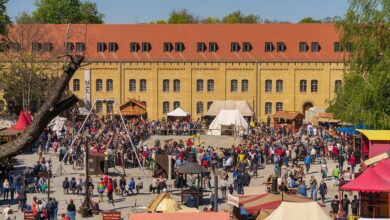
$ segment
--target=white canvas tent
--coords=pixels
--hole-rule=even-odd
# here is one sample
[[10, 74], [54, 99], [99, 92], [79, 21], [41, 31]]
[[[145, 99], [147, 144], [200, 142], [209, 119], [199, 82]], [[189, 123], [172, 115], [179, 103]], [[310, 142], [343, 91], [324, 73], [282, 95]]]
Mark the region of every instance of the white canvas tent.
[[325, 210], [320, 207], [317, 202], [300, 203], [286, 202], [282, 202], [280, 206], [271, 213], [265, 220], [283, 220], [287, 219], [292, 220], [332, 220], [332, 218], [327, 214]]
[[252, 117], [254, 114], [252, 107], [250, 106], [246, 100], [214, 100], [208, 111], [203, 115], [208, 116], [217, 116], [222, 109], [229, 110], [238, 110], [243, 116], [248, 117]]
[[185, 112], [184, 110], [179, 107], [177, 108], [171, 112], [167, 113], [167, 116], [170, 117], [185, 117], [189, 116], [189, 113]]
[[54, 118], [48, 125], [49, 128], [53, 131], [62, 131], [62, 130], [64, 127], [67, 121], [67, 118], [65, 118], [57, 116], [57, 117]]
[[222, 109], [215, 118], [212, 122], [209, 127], [208, 135], [221, 135], [223, 132], [223, 130], [234, 129], [237, 131], [244, 130], [245, 132], [248, 128], [248, 124], [239, 110], [230, 110]]

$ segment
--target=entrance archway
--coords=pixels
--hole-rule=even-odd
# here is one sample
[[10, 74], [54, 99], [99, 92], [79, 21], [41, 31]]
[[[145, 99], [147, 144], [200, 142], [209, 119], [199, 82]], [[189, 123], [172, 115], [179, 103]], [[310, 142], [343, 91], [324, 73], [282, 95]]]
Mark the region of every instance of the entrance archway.
[[302, 106], [302, 113], [305, 117], [305, 111], [311, 109], [309, 108], [314, 107], [313, 103], [309, 101], [307, 102], [305, 102]]

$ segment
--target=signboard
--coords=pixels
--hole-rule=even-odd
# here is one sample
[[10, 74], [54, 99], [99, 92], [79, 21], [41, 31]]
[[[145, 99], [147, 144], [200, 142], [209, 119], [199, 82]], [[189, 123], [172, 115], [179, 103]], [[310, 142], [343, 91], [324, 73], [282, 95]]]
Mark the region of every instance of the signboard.
[[121, 212], [113, 211], [103, 211], [102, 214], [102, 220], [121, 220]]
[[230, 205], [232, 205], [236, 207], [239, 207], [239, 197], [231, 195], [232, 194], [228, 194], [228, 199], [227, 203]]
[[90, 110], [91, 106], [91, 85], [90, 81], [91, 75], [91, 71], [89, 70], [85, 70], [85, 108], [88, 110]]
[[34, 213], [31, 211], [24, 211], [24, 220], [35, 220]]

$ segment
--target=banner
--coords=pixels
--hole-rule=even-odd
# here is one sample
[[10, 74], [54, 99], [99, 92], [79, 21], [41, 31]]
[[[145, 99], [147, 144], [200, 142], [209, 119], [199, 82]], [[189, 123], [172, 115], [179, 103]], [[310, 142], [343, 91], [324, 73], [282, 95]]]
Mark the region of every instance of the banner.
[[239, 207], [239, 197], [231, 195], [232, 194], [228, 194], [228, 199], [227, 203], [230, 205], [232, 205], [236, 207]]
[[92, 109], [91, 108], [91, 85], [90, 81], [91, 75], [91, 71], [89, 70], [85, 70], [85, 108], [88, 110]]

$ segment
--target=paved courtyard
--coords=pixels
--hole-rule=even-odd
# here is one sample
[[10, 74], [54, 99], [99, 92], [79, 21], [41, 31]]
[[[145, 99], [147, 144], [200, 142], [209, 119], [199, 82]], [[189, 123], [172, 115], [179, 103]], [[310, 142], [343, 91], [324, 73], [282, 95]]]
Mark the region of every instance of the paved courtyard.
[[[121, 211], [122, 215], [122, 218], [127, 219], [128, 214], [137, 211], [142, 211], [144, 207], [146, 207], [157, 194], [150, 194], [148, 190], [151, 181], [150, 172], [146, 170], [147, 176], [144, 180], [144, 188], [139, 196], [131, 196], [123, 197], [114, 195], [115, 204], [107, 203], [107, 196], [104, 202], [99, 203], [100, 209], [104, 210]], [[83, 180], [85, 180], [85, 176], [81, 174], [84, 170], [72, 170], [72, 165], [64, 166], [65, 171], [62, 176], [56, 177], [51, 180], [51, 196], [55, 198], [59, 201], [59, 214], [66, 212], [67, 203], [73, 198], [77, 208], [81, 205], [84, 197], [80, 195], [63, 195], [62, 182], [65, 177], [78, 177], [82, 175]], [[230, 147], [234, 141], [238, 144], [239, 140], [231, 137], [223, 136], [219, 137], [209, 136], [201, 136], [201, 142], [205, 141], [205, 146], [226, 147]], [[258, 193], [264, 193], [264, 187], [260, 187], [263, 182], [265, 182], [267, 177], [273, 173], [273, 165], [266, 165], [265, 169], [259, 170], [259, 174], [258, 178], [252, 178], [250, 186], [257, 187], [259, 188]], [[25, 154], [17, 156], [17, 169], [35, 164], [38, 158], [37, 154]], [[330, 209], [329, 203], [332, 197], [338, 193], [337, 188], [333, 186], [332, 181], [329, 177], [327, 181], [328, 189], [328, 198], [326, 206], [326, 210], [329, 211]], [[144, 173], [140, 168], [125, 169], [127, 175], [126, 179], [128, 184], [130, 177], [140, 177], [144, 178]], [[187, 136], [183, 137], [179, 136], [154, 136], [147, 141], [149, 147], [159, 138], [161, 142], [167, 139], [172, 139], [176, 140], [189, 138]], [[320, 167], [317, 162], [316, 164], [312, 166], [310, 175], [314, 175], [317, 180], [320, 180]], [[44, 157], [53, 159], [53, 171], [56, 169], [59, 163], [58, 158], [51, 152]], [[47, 201], [47, 194], [28, 194], [28, 204], [30, 204], [33, 196], [37, 196], [38, 198]], [[93, 200], [98, 201], [96, 190], [96, 182], [102, 176], [93, 176], [95, 188]], [[174, 198], [178, 201], [180, 201], [180, 189], [173, 189], [172, 192]], [[330, 174], [335, 165], [332, 161], [328, 161], [328, 175]], [[111, 167], [110, 172], [115, 172], [121, 175], [123, 171], [121, 167], [117, 167], [116, 170]], [[220, 205], [220, 210], [229, 209], [228, 205], [225, 203]], [[16, 211], [17, 219], [23, 219], [23, 213]], [[0, 199], [1, 211], [6, 203]], [[17, 211], [17, 204], [12, 204], [12, 209]], [[306, 177], [306, 184], [308, 184], [310, 177]], [[98, 219], [95, 215], [92, 219]], [[206, 197], [210, 194], [207, 191]], [[230, 176], [230, 182], [232, 182], [232, 178]], [[82, 218], [79, 215], [77, 219]], [[213, 185], [213, 180], [211, 182]]]

